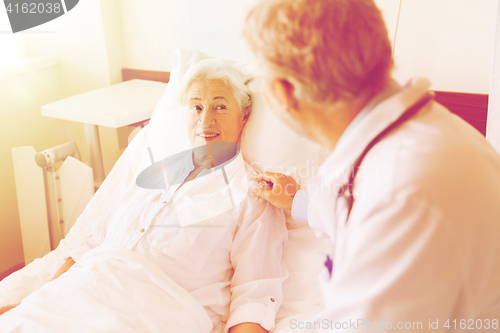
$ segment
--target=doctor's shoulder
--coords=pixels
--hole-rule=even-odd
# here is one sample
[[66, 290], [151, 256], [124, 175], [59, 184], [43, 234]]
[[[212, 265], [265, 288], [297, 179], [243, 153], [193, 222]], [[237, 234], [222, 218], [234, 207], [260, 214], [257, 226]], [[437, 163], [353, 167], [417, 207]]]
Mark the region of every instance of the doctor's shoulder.
[[[465, 213], [488, 207], [487, 203], [493, 200], [500, 200], [500, 157], [492, 148], [480, 133], [437, 103], [433, 103], [433, 107], [426, 112], [422, 112], [375, 145], [363, 161], [358, 171], [354, 185], [355, 202], [384, 201], [390, 197], [405, 197], [435, 205], [451, 216], [456, 216], [460, 212]], [[411, 208], [405, 204], [405, 209]], [[483, 197], [482, 201], [476, 200]]]
[[395, 131], [392, 139], [382, 141], [377, 149], [381, 158], [371, 165], [384, 164], [383, 158], [389, 159], [388, 168], [384, 182], [389, 183], [393, 191], [412, 193], [421, 199], [434, 204], [450, 219], [454, 219], [453, 225], [472, 223], [472, 221], [466, 221], [465, 216], [475, 216], [475, 223], [491, 223], [490, 218], [499, 218], [500, 210], [495, 208], [494, 202], [500, 202], [500, 156], [477, 130], [439, 104], [433, 102], [433, 108], [418, 115], [399, 130]]

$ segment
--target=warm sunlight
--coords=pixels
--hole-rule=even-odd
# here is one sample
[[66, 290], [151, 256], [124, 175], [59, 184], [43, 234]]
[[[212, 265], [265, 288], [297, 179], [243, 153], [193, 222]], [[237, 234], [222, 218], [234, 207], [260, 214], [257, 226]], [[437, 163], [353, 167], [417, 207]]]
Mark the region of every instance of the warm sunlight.
[[22, 34], [12, 34], [11, 29], [7, 15], [6, 11], [0, 11], [0, 68], [5, 68], [12, 64], [15, 60], [26, 56], [26, 45], [25, 40], [26, 36]]

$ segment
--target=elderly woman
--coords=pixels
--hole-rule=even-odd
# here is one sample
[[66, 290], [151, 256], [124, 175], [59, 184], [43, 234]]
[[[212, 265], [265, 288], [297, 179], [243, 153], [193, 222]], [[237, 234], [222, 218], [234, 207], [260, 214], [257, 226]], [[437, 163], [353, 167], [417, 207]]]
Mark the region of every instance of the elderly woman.
[[291, 177], [268, 173], [255, 178], [275, 183], [271, 189], [255, 190], [256, 194], [283, 208], [291, 209], [294, 219], [305, 222], [332, 238], [332, 251], [325, 254], [326, 267], [321, 277], [326, 309], [311, 321], [315, 323], [330, 322], [345, 332], [399, 329], [453, 331], [469, 329], [497, 329], [500, 316], [500, 176], [500, 157], [476, 130], [431, 99], [428, 80], [413, 80], [402, 86], [391, 80], [392, 58], [391, 46], [381, 13], [372, 0], [265, 0], [257, 3], [248, 16], [245, 28], [245, 37], [262, 72], [261, 79], [274, 113], [295, 132], [321, 144], [332, 152], [319, 170], [318, 177], [308, 184], [309, 191], [301, 191]]
[[[194, 149], [158, 162], [168, 176], [160, 182], [169, 184], [161, 191], [148, 189], [151, 179], [155, 182], [156, 172], [143, 172], [131, 186], [134, 190], [131, 197], [121, 199], [116, 209], [90, 225], [82, 242], [68, 245], [67, 259], [50, 284], [55, 284], [79, 265], [80, 259], [87, 263], [89, 256], [100, 248], [130, 250], [148, 260], [193, 297], [203, 308], [211, 320], [210, 331], [222, 333], [224, 326], [232, 332], [264, 332], [274, 326], [274, 318], [282, 298], [281, 286], [288, 273], [282, 261], [282, 249], [287, 238], [287, 233], [283, 211], [258, 198], [243, 193], [249, 176], [255, 173], [243, 161], [237, 145], [253, 104], [245, 84], [245, 75], [229, 63], [218, 60], [204, 60], [194, 66], [184, 77], [179, 96], [186, 113], [187, 134]], [[0, 317], [0, 327], [2, 318], [22, 311], [23, 305], [30, 302], [31, 294], [19, 306]], [[153, 327], [153, 332], [162, 331], [162, 327]], [[96, 299], [97, 304], [106, 299]], [[230, 147], [221, 150], [216, 147]], [[89, 318], [82, 317], [83, 323]]]

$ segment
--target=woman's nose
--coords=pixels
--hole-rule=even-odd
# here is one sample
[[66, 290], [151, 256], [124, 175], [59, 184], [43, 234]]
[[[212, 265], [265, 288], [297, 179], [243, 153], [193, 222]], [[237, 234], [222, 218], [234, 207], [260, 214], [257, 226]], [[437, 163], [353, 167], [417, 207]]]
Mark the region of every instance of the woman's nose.
[[208, 111], [206, 109], [200, 114], [199, 123], [206, 126], [208, 125], [211, 125], [215, 123], [215, 118], [212, 113]]

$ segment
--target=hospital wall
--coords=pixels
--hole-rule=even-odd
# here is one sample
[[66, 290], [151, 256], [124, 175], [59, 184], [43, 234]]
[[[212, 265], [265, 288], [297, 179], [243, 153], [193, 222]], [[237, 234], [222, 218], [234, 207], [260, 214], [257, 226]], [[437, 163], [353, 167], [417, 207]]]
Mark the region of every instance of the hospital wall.
[[[116, 83], [121, 82], [121, 70], [125, 65], [119, 11], [118, 0], [87, 0], [79, 2], [75, 8], [62, 17], [32, 29], [30, 31], [51, 31], [55, 33], [39, 34], [29, 34], [27, 42], [29, 54], [56, 56], [59, 61], [59, 71], [62, 98], [71, 96]], [[127, 141], [118, 137], [119, 134], [126, 135], [125, 130], [121, 132], [111, 128], [99, 127], [102, 145], [104, 168], [107, 175], [125, 147], [120, 145], [119, 142]], [[77, 143], [82, 153], [82, 161], [88, 161], [83, 129], [83, 123], [65, 122], [72, 127], [71, 132], [78, 136]]]
[[[491, 62], [496, 6], [497, 0], [472, 1], [468, 0], [376, 0], [377, 5], [381, 8], [388, 27], [389, 35], [393, 42], [396, 65], [394, 76], [399, 82], [404, 83], [412, 76], [424, 76], [432, 81], [432, 88], [436, 90], [477, 93], [489, 93]], [[236, 60], [245, 60], [245, 54], [241, 39], [238, 35], [242, 22], [241, 10], [253, 0], [223, 0], [215, 1], [193, 0], [121, 0], [122, 22], [128, 22], [124, 26], [123, 35], [125, 47], [125, 62], [127, 67], [151, 70], [167, 71], [171, 69], [170, 58], [175, 47], [193, 47], [213, 55], [220, 55]]]
[[[98, 88], [121, 81], [121, 69], [124, 65], [120, 21], [117, 0], [86, 0], [80, 2], [73, 10], [53, 21], [32, 29], [27, 34], [10, 35], [0, 34], [0, 49], [14, 46], [6, 38], [18, 37], [15, 43], [24, 45], [13, 56], [24, 59], [15, 64], [10, 64], [0, 56], [0, 111], [2, 119], [0, 134], [0, 189], [0, 275], [24, 264], [22, 244], [11, 151], [11, 147], [32, 146], [39, 151], [70, 141], [75, 141], [79, 148], [83, 161], [87, 161], [83, 124], [41, 116], [41, 106], [69, 96]], [[128, 133], [109, 128], [100, 128], [105, 171], [108, 173], [125, 147], [119, 143], [125, 142]], [[45, 59], [45, 63], [38, 63], [36, 59]], [[34, 66], [27, 66], [27, 62], [32, 62]]]
[[409, 76], [416, 75], [430, 78], [433, 83], [433, 89], [438, 90], [489, 94], [497, 0], [470, 1], [466, 0], [402, 0], [395, 43], [396, 78], [401, 81], [405, 81]]

